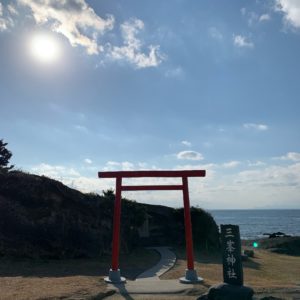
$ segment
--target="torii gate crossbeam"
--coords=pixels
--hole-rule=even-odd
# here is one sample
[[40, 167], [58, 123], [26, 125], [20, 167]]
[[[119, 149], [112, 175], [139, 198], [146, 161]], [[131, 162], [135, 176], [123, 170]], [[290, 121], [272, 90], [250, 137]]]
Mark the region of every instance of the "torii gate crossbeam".
[[[183, 194], [185, 229], [186, 244], [187, 262], [187, 268], [185, 276], [180, 279], [181, 282], [186, 283], [192, 283], [204, 280], [198, 276], [194, 267], [193, 241], [192, 234], [192, 226], [191, 222], [188, 183], [188, 177], [205, 177], [207, 171], [203, 170], [158, 171], [157, 169], [153, 171], [120, 171], [98, 172], [98, 178], [116, 178], [116, 187], [114, 211], [113, 228], [112, 255], [112, 266], [109, 272], [109, 276], [105, 278], [105, 281], [111, 283], [117, 283], [124, 282], [126, 279], [120, 276], [119, 261], [121, 211], [121, 195], [122, 191], [162, 190], [182, 190]], [[153, 185], [125, 186], [122, 185], [122, 178], [139, 178], [141, 177], [182, 177], [182, 185]]]

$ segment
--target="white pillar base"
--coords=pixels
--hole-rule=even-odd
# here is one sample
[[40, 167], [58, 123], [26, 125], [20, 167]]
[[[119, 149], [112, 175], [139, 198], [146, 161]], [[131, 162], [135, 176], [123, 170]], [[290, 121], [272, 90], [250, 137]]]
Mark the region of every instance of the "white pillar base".
[[181, 283], [190, 284], [203, 282], [205, 280], [202, 278], [197, 276], [197, 274], [196, 270], [190, 270], [186, 269], [186, 272], [185, 277], [181, 277], [179, 280]]
[[120, 269], [119, 269], [115, 271], [111, 269], [109, 271], [109, 276], [104, 278], [104, 281], [107, 283], [117, 284], [124, 283], [126, 282], [126, 278], [125, 277], [121, 277], [120, 274]]

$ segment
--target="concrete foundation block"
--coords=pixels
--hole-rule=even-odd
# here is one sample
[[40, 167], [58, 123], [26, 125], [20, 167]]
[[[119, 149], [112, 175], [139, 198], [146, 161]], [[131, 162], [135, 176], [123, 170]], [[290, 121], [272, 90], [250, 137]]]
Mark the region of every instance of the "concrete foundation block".
[[120, 269], [116, 270], [114, 270], [110, 269], [109, 272], [109, 276], [104, 278], [105, 282], [110, 283], [116, 284], [121, 283], [125, 283], [126, 281], [127, 280], [123, 277], [121, 277], [120, 273]]

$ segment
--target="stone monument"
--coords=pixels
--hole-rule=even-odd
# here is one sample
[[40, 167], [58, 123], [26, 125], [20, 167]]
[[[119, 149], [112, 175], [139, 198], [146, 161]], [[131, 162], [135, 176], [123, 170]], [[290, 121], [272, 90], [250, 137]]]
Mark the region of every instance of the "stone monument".
[[251, 300], [254, 293], [253, 289], [249, 287], [243, 285], [243, 271], [241, 253], [241, 243], [239, 230], [239, 226], [235, 225], [221, 225], [222, 256], [223, 258], [223, 283], [212, 286], [209, 290], [207, 295], [204, 295], [197, 299], [220, 300]]

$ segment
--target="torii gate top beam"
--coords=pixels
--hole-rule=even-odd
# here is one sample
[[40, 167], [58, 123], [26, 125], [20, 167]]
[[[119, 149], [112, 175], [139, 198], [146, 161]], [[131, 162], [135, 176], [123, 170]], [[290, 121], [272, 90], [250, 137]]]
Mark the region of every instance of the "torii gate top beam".
[[148, 171], [114, 171], [102, 172], [98, 172], [98, 177], [101, 178], [115, 178], [119, 177], [124, 178], [129, 178], [148, 177], [205, 177], [206, 171], [204, 170], [181, 170], [183, 171], [177, 170], [171, 170], [166, 171], [156, 170], [152, 170]]

